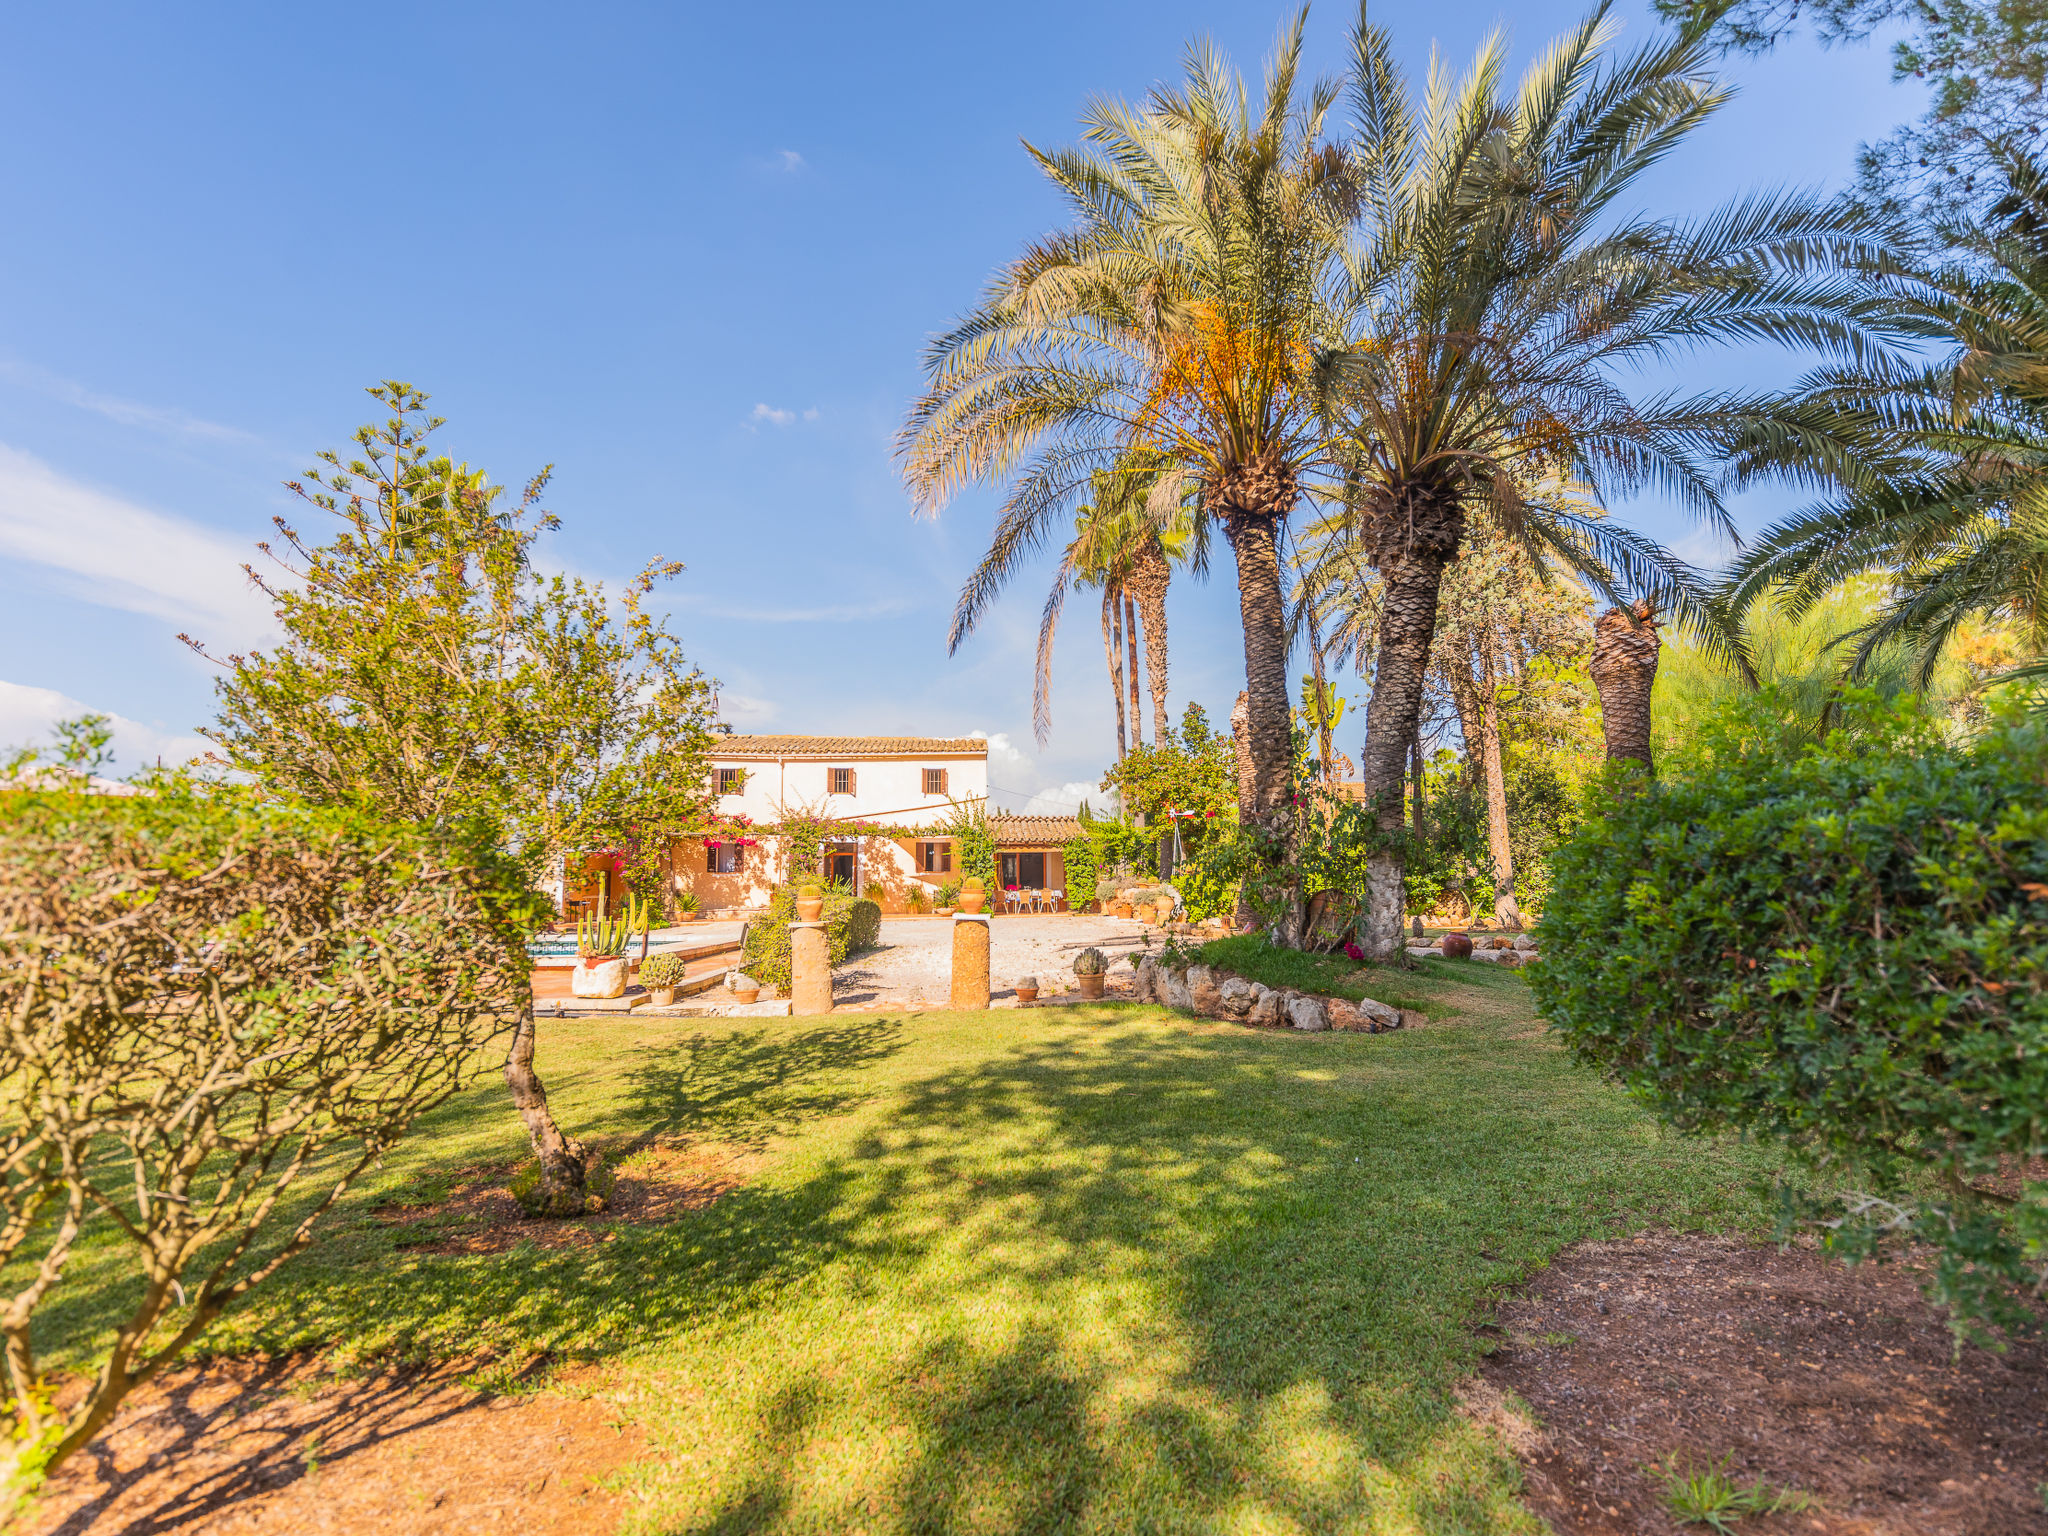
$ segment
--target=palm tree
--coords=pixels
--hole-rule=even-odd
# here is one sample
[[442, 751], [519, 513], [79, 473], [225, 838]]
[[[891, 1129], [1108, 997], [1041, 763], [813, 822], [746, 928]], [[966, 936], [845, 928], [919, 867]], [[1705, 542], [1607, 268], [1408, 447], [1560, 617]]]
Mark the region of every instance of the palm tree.
[[1661, 642], [1652, 605], [1643, 600], [1626, 607], [1612, 606], [1597, 618], [1589, 671], [1600, 696], [1606, 753], [1610, 761], [1630, 759], [1640, 762], [1647, 771], [1654, 767], [1651, 740], [1651, 697], [1659, 661]]
[[1093, 498], [1076, 510], [1075, 538], [1066, 546], [1043, 610], [1038, 641], [1034, 698], [1034, 732], [1042, 747], [1050, 734], [1051, 665], [1059, 618], [1072, 585], [1100, 587], [1103, 592], [1103, 631], [1118, 719], [1119, 761], [1126, 750], [1123, 649], [1130, 650], [1131, 740], [1143, 739], [1137, 724], [1139, 628], [1136, 615], [1143, 612], [1142, 648], [1153, 701], [1155, 743], [1166, 739], [1167, 628], [1163, 605], [1174, 562], [1186, 562], [1206, 574], [1206, 541], [1197, 522], [1184, 511], [1164, 523], [1150, 506], [1150, 493], [1161, 471], [1141, 465], [1126, 465], [1124, 472], [1099, 472], [1092, 477]]
[[1882, 571], [1893, 581], [1889, 599], [1851, 634], [1848, 673], [1861, 680], [1887, 651], [1903, 642], [1912, 649], [1916, 682], [1924, 688], [1959, 626], [1975, 615], [2018, 622], [2035, 654], [2048, 651], [2048, 167], [2007, 147], [1999, 149], [2009, 188], [1995, 206], [2001, 222], [1988, 232], [1948, 231], [1953, 257], [1936, 265], [1889, 258], [1867, 269], [1872, 290], [1897, 306], [1902, 330], [1946, 354], [1928, 363], [1887, 357], [1815, 371], [1790, 393], [1751, 402], [1755, 420], [1733, 440], [1738, 483], [1775, 473], [1826, 486], [1827, 498], [1767, 530], [1734, 570], [1734, 595], [1744, 607], [1775, 591], [1797, 618], [1852, 576]]
[[955, 640], [1099, 471], [1113, 472], [1134, 453], [1164, 465], [1147, 504], [1162, 524], [1191, 489], [1228, 538], [1236, 560], [1249, 699], [1249, 744], [1256, 815], [1285, 825], [1292, 765], [1279, 535], [1326, 443], [1313, 351], [1355, 209], [1347, 155], [1322, 135], [1335, 87], [1296, 94], [1304, 16], [1287, 25], [1256, 96], [1207, 44], [1191, 47], [1183, 86], [1156, 91], [1141, 108], [1105, 101], [1084, 117], [1085, 148], [1032, 154], [1067, 200], [1074, 220], [1066, 231], [1034, 244], [998, 274], [986, 299], [928, 349], [927, 386], [898, 439], [904, 476], [920, 508], [935, 512], [970, 481], [1002, 481], [1010, 487], [987, 557], [959, 599]]
[[[1426, 109], [1418, 114], [1382, 31], [1360, 22], [1352, 83], [1361, 133], [1351, 152], [1364, 213], [1346, 312], [1347, 345], [1327, 364], [1329, 409], [1347, 421], [1338, 494], [1362, 548], [1384, 579], [1362, 779], [1389, 832], [1401, 825], [1401, 787], [1429, 663], [1440, 585], [1476, 514], [1537, 557], [1554, 557], [1612, 600], [1646, 597], [1683, 623], [1713, 634], [1722, 622], [1699, 574], [1597, 509], [1612, 494], [1659, 486], [1707, 524], [1734, 538], [1704, 459], [1726, 401], [1631, 397], [1616, 372], [1717, 338], [1762, 336], [1849, 351], [1864, 339], [1853, 311], [1856, 288], [1825, 265], [1844, 242], [1848, 218], [1800, 195], [1756, 196], [1686, 225], [1614, 212], [1616, 198], [1727, 99], [1706, 73], [1710, 53], [1696, 27], [1610, 60], [1604, 5], [1533, 64], [1512, 99], [1503, 93], [1504, 44], [1489, 40], [1462, 82], [1433, 75]], [[1399, 957], [1403, 861], [1398, 843], [1370, 860], [1366, 949], [1379, 960]]]

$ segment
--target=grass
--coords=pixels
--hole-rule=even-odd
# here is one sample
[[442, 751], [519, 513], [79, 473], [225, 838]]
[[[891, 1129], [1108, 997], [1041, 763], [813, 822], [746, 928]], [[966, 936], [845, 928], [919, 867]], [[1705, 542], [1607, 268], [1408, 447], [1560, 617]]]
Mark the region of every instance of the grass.
[[1734, 1522], [1746, 1515], [1806, 1511], [1817, 1507], [1814, 1499], [1805, 1493], [1758, 1480], [1746, 1486], [1739, 1485], [1726, 1475], [1724, 1460], [1702, 1468], [1682, 1462], [1675, 1454], [1653, 1469], [1663, 1486], [1662, 1499], [1666, 1508], [1679, 1522], [1705, 1524], [1717, 1532], [1732, 1533]]
[[1485, 963], [1421, 960], [1402, 967], [1362, 965], [1339, 954], [1327, 955], [1277, 948], [1260, 935], [1242, 935], [1211, 941], [1197, 951], [1200, 963], [1216, 966], [1272, 988], [1287, 988], [1357, 1001], [1367, 996], [1393, 1007], [1415, 1009], [1434, 1016], [1454, 1016], [1462, 1010], [1459, 999], [1476, 990], [1500, 996], [1527, 996], [1524, 983], [1510, 970]]
[[[635, 1532], [1352, 1532], [1484, 1536], [1540, 1530], [1516, 1499], [1517, 1468], [1455, 1410], [1453, 1387], [1474, 1367], [1491, 1302], [1569, 1243], [1647, 1227], [1757, 1230], [1758, 1150], [1669, 1139], [1617, 1094], [1569, 1064], [1536, 1025], [1519, 979], [1479, 969], [1414, 981], [1447, 1024], [1381, 1036], [1253, 1031], [1134, 1006], [820, 1019], [548, 1021], [540, 1063], [563, 1121], [585, 1136], [718, 1144], [752, 1160], [751, 1181], [710, 1208], [660, 1227], [625, 1227], [597, 1246], [450, 1258], [403, 1248], [369, 1209], [394, 1193], [418, 1199], [454, 1168], [521, 1158], [524, 1137], [495, 1082], [436, 1113], [308, 1252], [210, 1341], [217, 1351], [319, 1347], [345, 1359], [397, 1354], [602, 1361], [605, 1399], [648, 1432], [651, 1455], [631, 1474]], [[108, 1271], [45, 1321], [60, 1354], [79, 1364], [121, 1289]]]

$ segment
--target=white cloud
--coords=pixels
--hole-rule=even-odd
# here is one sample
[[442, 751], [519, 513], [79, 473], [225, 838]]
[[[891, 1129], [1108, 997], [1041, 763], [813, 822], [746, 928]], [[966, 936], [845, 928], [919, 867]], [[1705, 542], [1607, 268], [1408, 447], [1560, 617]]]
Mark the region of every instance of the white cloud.
[[779, 706], [770, 701], [743, 694], [721, 691], [718, 699], [720, 717], [729, 723], [739, 727], [756, 728], [770, 723], [779, 713]]
[[1069, 781], [1055, 785], [1046, 785], [1033, 757], [1015, 745], [1007, 732], [968, 731], [968, 737], [988, 742], [989, 779], [994, 804], [1025, 814], [1072, 814], [1085, 799], [1096, 809], [1105, 809], [1111, 797], [1094, 782]]
[[786, 428], [800, 421], [811, 423], [820, 420], [820, 410], [814, 407], [798, 411], [774, 407], [764, 402], [758, 402], [753, 408], [747, 423], [750, 430], [756, 430], [764, 423], [780, 428]]
[[1042, 790], [1031, 796], [1021, 809], [1028, 814], [1073, 814], [1085, 800], [1095, 809], [1105, 808], [1111, 798], [1098, 784], [1082, 781], [1070, 781], [1056, 787]]
[[782, 168], [785, 172], [794, 173], [804, 168], [807, 164], [801, 154], [793, 150], [784, 149], [777, 152]]
[[148, 510], [72, 480], [26, 452], [0, 445], [0, 554], [56, 573], [66, 590], [90, 603], [145, 614], [189, 630], [214, 649], [241, 649], [262, 642], [274, 629], [269, 603], [249, 583], [241, 567], [256, 551], [189, 521]]
[[47, 396], [101, 416], [120, 425], [144, 428], [168, 435], [231, 443], [256, 443], [253, 433], [203, 419], [177, 409], [150, 405], [95, 391], [77, 382], [18, 360], [0, 360], [0, 372]]
[[[0, 680], [0, 758], [18, 747], [48, 745], [53, 723], [91, 713], [103, 713], [58, 691]], [[120, 771], [132, 771], [160, 760], [167, 766], [179, 765], [205, 753], [209, 744], [195, 734], [173, 734], [114, 714], [109, 721], [114, 735], [111, 743]]]

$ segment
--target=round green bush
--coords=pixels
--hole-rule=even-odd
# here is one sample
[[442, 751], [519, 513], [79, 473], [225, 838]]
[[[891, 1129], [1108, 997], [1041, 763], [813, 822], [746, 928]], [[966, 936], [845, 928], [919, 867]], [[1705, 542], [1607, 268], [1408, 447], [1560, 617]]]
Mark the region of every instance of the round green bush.
[[1558, 855], [1539, 935], [1544, 959], [1528, 972], [1540, 1009], [1577, 1057], [1611, 1075], [1673, 1125], [1695, 1131], [1739, 1130], [1785, 1141], [1827, 1177], [1827, 1196], [1785, 1188], [1787, 1214], [1827, 1220], [1826, 1245], [1851, 1260], [1871, 1254], [1889, 1234], [1911, 1233], [1940, 1249], [1931, 1291], [1960, 1317], [2018, 1321], [2020, 1295], [2048, 1280], [2048, 1183], [2026, 1182], [2016, 1204], [1980, 1184], [2048, 1150], [2048, 733], [2036, 722], [2002, 725], [1966, 747], [1947, 746], [1923, 721], [1864, 713], [1816, 747], [1786, 748], [1768, 699], [1714, 725], [1680, 770], [1653, 784], [1626, 778]]
[[[765, 915], [749, 924], [741, 957], [746, 972], [762, 983], [786, 989], [791, 985], [791, 953], [789, 926], [794, 919], [795, 890], [787, 885], [776, 892]], [[870, 947], [878, 941], [881, 915], [880, 905], [867, 898], [856, 899], [842, 886], [830, 886], [824, 889], [821, 919], [826, 927], [831, 965], [839, 966], [852, 951]]]
[[638, 982], [645, 987], [666, 987], [678, 985], [685, 977], [686, 963], [681, 957], [673, 954], [654, 954], [639, 966], [637, 976]]

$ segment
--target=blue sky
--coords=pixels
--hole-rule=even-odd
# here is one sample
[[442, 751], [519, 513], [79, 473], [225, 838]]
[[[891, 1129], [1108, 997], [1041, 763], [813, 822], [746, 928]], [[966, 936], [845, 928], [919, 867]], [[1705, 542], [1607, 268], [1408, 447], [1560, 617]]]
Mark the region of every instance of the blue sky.
[[[0, 43], [0, 296], [0, 745], [81, 706], [117, 715], [128, 763], [180, 748], [211, 711], [212, 670], [172, 638], [184, 629], [224, 650], [261, 643], [268, 618], [238, 570], [290, 499], [279, 485], [372, 414], [362, 387], [395, 376], [432, 391], [447, 450], [509, 483], [553, 462], [554, 562], [617, 585], [656, 553], [689, 565], [667, 594], [692, 659], [718, 678], [735, 728], [838, 733], [991, 734], [998, 802], [1044, 809], [1100, 776], [1114, 734], [1092, 613], [1079, 611], [1058, 652], [1054, 733], [1042, 753], [1030, 737], [1031, 643], [1052, 560], [1030, 571], [957, 658], [943, 650], [951, 604], [989, 529], [993, 496], [966, 496], [936, 522], [912, 520], [890, 454], [926, 338], [973, 298], [991, 269], [1061, 216], [1018, 142], [1064, 143], [1091, 95], [1135, 96], [1176, 73], [1186, 39], [1204, 33], [1256, 70], [1283, 14], [1270, 4], [1043, 3], [1032, 7], [99, 5], [12, 7]], [[1840, 185], [1861, 142], [1918, 113], [1918, 93], [1891, 85], [1882, 46], [1823, 53], [1800, 41], [1764, 61], [1729, 61], [1738, 99], [1642, 187], [1644, 206], [1686, 213], [1763, 184]], [[1174, 713], [1191, 698], [1222, 715], [1242, 682], [1228, 557], [1206, 587], [1178, 581], [1170, 598]], [[1525, 57], [1581, 14], [1577, 5], [1408, 4], [1376, 8], [1418, 71], [1434, 43], [1460, 61], [1498, 24]], [[1688, 362], [1685, 383], [1779, 380], [1796, 364], [1765, 350]], [[1336, 68], [1350, 12], [1325, 3], [1309, 22], [1316, 68]], [[1714, 552], [1653, 503], [1632, 515], [1701, 558]], [[1780, 503], [1760, 496], [1739, 509], [1754, 528]], [[1646, 9], [1622, 8], [1629, 35], [1651, 26]]]

